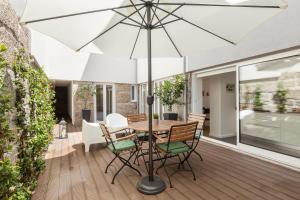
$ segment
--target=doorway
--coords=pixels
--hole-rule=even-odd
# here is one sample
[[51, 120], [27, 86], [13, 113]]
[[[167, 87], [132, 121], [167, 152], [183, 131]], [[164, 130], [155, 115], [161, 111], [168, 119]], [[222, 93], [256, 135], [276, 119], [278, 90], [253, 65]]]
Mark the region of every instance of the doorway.
[[201, 87], [199, 87], [202, 100], [202, 113], [206, 114], [206, 122], [204, 128], [204, 136], [231, 144], [237, 145], [236, 116], [236, 71], [213, 75], [212, 75], [199, 78], [201, 83]]
[[70, 118], [68, 114], [68, 106], [69, 108], [68, 101], [68, 86], [55, 86], [55, 115], [58, 120], [60, 120], [63, 118], [67, 120], [71, 119]]

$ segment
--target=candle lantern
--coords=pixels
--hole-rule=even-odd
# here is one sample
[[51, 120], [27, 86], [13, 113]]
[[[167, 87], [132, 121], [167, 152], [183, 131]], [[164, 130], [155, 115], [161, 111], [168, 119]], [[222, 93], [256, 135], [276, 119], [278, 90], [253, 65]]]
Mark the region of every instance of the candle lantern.
[[67, 129], [67, 123], [64, 119], [63, 117], [62, 119], [59, 123], [59, 137], [60, 139], [67, 138], [68, 138]]

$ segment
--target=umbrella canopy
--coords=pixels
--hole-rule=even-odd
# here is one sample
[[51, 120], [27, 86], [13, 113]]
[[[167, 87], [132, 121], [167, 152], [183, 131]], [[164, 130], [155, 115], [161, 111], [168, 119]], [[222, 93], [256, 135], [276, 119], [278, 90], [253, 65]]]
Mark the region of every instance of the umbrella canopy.
[[[22, 21], [27, 23], [29, 27], [53, 37], [77, 51], [82, 49], [93, 42], [106, 54], [123, 57], [135, 58], [148, 56], [148, 94], [147, 101], [149, 108], [149, 175], [141, 179], [137, 186], [138, 190], [146, 194], [157, 194], [165, 189], [165, 184], [158, 176], [153, 176], [152, 141], [152, 108], [153, 102], [151, 61], [152, 57], [188, 56], [195, 54], [200, 50], [210, 49], [226, 45], [235, 45], [247, 33], [260, 23], [279, 12], [287, 6], [282, 0], [254, 0], [250, 1], [234, 0], [184, 0], [112, 0], [108, 1], [90, 0], [27, 0], [27, 4]], [[241, 2], [236, 4], [233, 2]]]
[[[281, 0], [192, 0], [153, 0], [152, 14], [155, 10], [156, 15], [152, 15], [151, 20], [154, 27], [152, 31], [152, 47], [153, 57], [162, 57], [185, 56], [194, 55], [199, 51], [229, 45], [233, 45], [237, 43], [250, 31], [266, 20], [280, 12], [287, 4]], [[147, 33], [145, 28], [146, 10], [145, 1], [137, 0], [112, 0], [108, 1], [90, 0], [27, 0], [27, 4], [21, 21], [27, 22], [28, 27], [50, 36], [63, 43], [74, 50], [78, 51], [89, 43], [94, 42], [106, 54], [122, 57], [132, 58], [147, 57], [147, 52], [146, 43]], [[144, 20], [140, 19], [144, 16]]]

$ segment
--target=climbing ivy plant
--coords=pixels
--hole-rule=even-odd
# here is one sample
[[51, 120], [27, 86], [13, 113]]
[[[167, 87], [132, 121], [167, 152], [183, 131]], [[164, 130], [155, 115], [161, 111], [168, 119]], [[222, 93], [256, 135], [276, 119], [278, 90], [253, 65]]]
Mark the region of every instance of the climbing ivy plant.
[[17, 118], [18, 124], [20, 131], [18, 163], [20, 167], [20, 171], [22, 175], [21, 180], [24, 182], [29, 184], [29, 186], [34, 187], [36, 183], [36, 178], [42, 169], [44, 168], [43, 153], [47, 148], [52, 138], [52, 130], [55, 124], [53, 105], [54, 93], [51, 87], [51, 84], [44, 72], [40, 68], [36, 69], [29, 65], [29, 59], [23, 50], [20, 50], [13, 65], [16, 77], [15, 83], [17, 88], [16, 106], [18, 115]]
[[[6, 88], [5, 77], [6, 71], [9, 67], [9, 63], [5, 59], [3, 55], [6, 50], [5, 46], [0, 44], [0, 135], [0, 200], [25, 200], [30, 199], [33, 190], [36, 185], [36, 181], [39, 174], [43, 169], [44, 165], [43, 154], [47, 148], [52, 139], [52, 130], [55, 123], [53, 105], [54, 94], [50, 82], [42, 69], [31, 67], [29, 58], [24, 50], [20, 50], [16, 55], [15, 61], [12, 64], [12, 69], [15, 75], [14, 85], [16, 90], [15, 98], [15, 106], [12, 105], [12, 92]], [[10, 113], [14, 111], [16, 114], [16, 124], [17, 130], [12, 132], [11, 128]], [[17, 149], [17, 161], [12, 161], [9, 155], [14, 145]]]

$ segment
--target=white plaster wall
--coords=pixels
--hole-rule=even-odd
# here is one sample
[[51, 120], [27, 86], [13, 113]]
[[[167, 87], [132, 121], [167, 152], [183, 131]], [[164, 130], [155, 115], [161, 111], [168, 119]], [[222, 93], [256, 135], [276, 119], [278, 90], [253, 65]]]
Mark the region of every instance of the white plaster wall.
[[222, 130], [220, 135], [223, 139], [223, 137], [235, 136], [236, 134], [236, 91], [232, 92], [227, 92], [226, 89], [226, 85], [229, 84], [235, 84], [236, 80], [236, 72], [230, 72], [232, 73], [228, 73], [221, 75], [221, 113], [220, 111], [221, 117], [221, 130]]
[[[152, 80], [156, 80], [172, 76], [178, 74], [184, 73], [184, 58], [153, 58], [152, 61]], [[137, 62], [137, 83], [140, 83], [147, 82], [148, 78], [148, 63], [147, 59], [138, 59]]]
[[210, 136], [216, 137], [219, 138], [221, 137], [222, 130], [221, 126], [221, 122], [222, 118], [220, 112], [221, 114], [222, 109], [221, 90], [221, 77], [219, 76], [217, 76], [212, 79], [210, 79], [209, 84], [209, 90], [210, 114]]
[[189, 56], [189, 62], [188, 71], [191, 71], [220, 64], [250, 57], [287, 48], [300, 45], [300, 0], [285, 0], [289, 3], [288, 9], [277, 15], [261, 25], [251, 32], [236, 46], [228, 46], [203, 52], [199, 52], [194, 56]]

